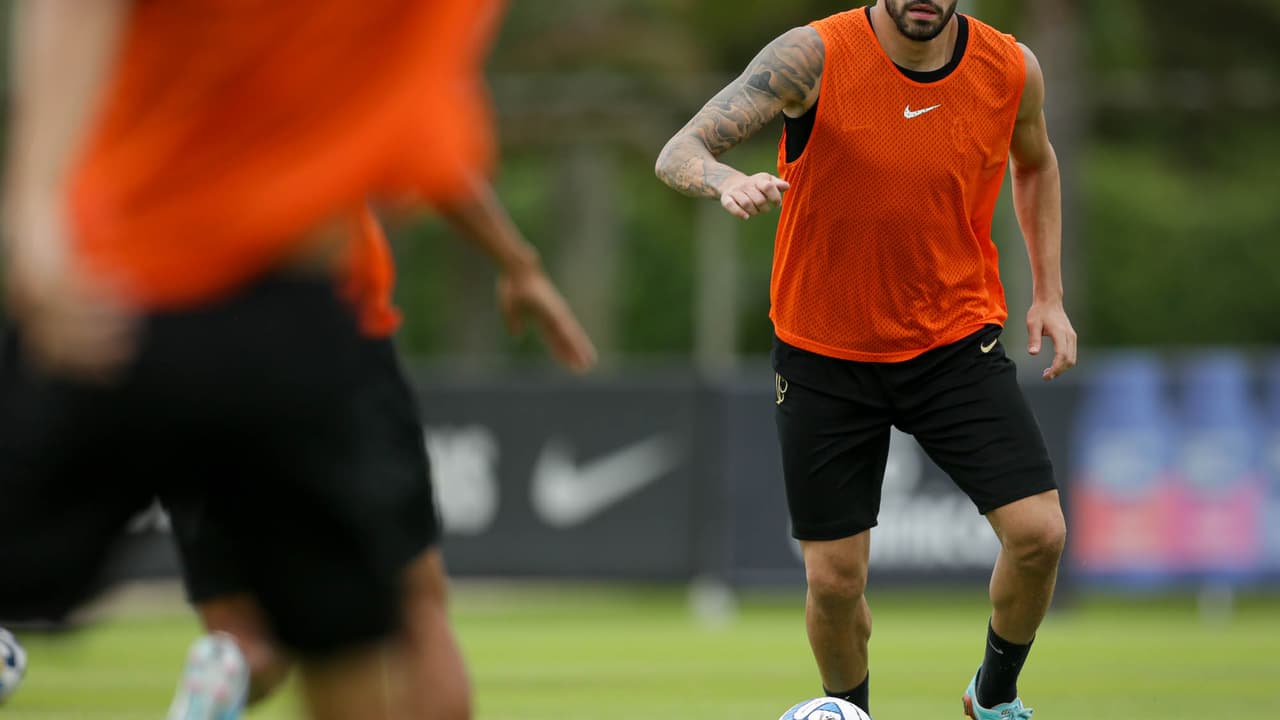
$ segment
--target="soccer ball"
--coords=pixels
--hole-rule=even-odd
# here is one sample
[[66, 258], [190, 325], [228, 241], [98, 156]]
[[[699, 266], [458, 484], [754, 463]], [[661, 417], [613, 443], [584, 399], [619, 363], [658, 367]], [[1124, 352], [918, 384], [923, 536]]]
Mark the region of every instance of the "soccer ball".
[[20, 684], [26, 670], [27, 659], [25, 651], [12, 634], [0, 627], [0, 704], [4, 703], [16, 690]]
[[779, 720], [871, 720], [870, 716], [854, 705], [844, 700], [830, 697], [822, 697], [804, 701], [795, 705], [784, 713]]

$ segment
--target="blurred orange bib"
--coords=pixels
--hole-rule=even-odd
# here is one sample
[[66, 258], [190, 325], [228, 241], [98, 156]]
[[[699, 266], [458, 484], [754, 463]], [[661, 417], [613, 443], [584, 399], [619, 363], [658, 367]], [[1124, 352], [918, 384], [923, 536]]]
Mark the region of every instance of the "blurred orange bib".
[[447, 200], [466, 185], [461, 178], [486, 168], [494, 153], [490, 112], [480, 70], [499, 2], [485, 0], [138, 0], [134, 5], [116, 68], [88, 145], [71, 179], [70, 200], [78, 254], [91, 270], [119, 284], [136, 304], [146, 309], [171, 308], [202, 302], [235, 289], [294, 252], [309, 229], [338, 216], [352, 217], [370, 196], [412, 197], [426, 203]]

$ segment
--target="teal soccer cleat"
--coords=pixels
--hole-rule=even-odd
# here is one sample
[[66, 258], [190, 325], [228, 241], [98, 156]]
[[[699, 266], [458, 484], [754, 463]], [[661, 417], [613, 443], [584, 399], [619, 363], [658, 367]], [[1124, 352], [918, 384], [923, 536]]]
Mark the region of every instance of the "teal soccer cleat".
[[229, 635], [214, 633], [199, 638], [192, 646], [174, 699], [166, 720], [239, 720], [243, 712], [249, 681], [247, 663], [235, 642]]
[[977, 701], [976, 686], [979, 673], [975, 673], [966, 690], [962, 699], [965, 715], [973, 720], [1031, 720], [1034, 710], [1024, 707], [1020, 699], [1016, 698], [1012, 702], [1000, 704], [990, 709], [982, 708]]

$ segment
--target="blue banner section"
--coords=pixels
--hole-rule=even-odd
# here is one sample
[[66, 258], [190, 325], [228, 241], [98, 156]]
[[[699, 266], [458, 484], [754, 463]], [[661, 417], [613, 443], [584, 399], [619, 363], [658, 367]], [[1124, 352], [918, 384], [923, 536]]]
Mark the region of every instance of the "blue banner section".
[[1070, 516], [1073, 569], [1081, 580], [1129, 585], [1161, 585], [1188, 581], [1246, 583], [1280, 577], [1280, 375], [1280, 360], [1257, 361], [1236, 352], [1202, 352], [1173, 360], [1136, 354], [1110, 356], [1098, 362], [1088, 380], [1081, 384], [1081, 407], [1073, 430]]

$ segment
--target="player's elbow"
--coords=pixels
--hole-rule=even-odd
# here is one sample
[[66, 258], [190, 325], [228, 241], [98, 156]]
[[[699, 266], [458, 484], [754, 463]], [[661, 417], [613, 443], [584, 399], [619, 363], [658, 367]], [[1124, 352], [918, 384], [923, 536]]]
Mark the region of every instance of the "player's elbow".
[[663, 148], [660, 152], [655, 162], [654, 171], [657, 178], [665, 184], [671, 185], [672, 170], [671, 167], [671, 157], [673, 153], [673, 146], [678, 139], [672, 138]]
[[697, 150], [689, 145], [697, 142], [681, 132], [669, 140], [660, 152], [655, 163], [655, 173], [659, 180], [672, 188], [679, 189], [679, 180], [682, 167], [687, 164]]

